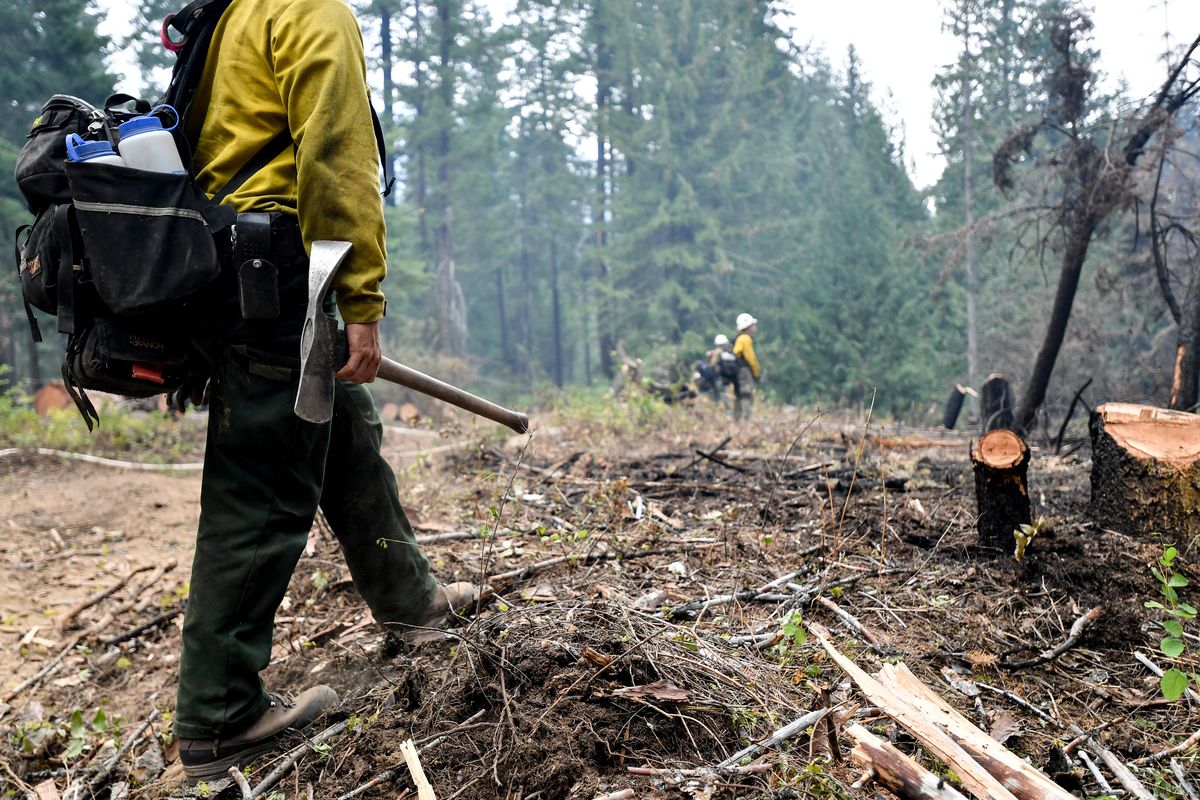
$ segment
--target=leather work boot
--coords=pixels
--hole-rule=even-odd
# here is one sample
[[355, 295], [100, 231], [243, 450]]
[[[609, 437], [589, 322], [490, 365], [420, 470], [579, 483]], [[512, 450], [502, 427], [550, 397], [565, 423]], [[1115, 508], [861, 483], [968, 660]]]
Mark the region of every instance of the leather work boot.
[[415, 625], [419, 627], [436, 627], [452, 614], [457, 615], [474, 606], [481, 594], [480, 587], [470, 582], [460, 581], [444, 585], [439, 584], [432, 599]]
[[179, 739], [179, 753], [186, 777], [191, 781], [212, 780], [224, 777], [231, 766], [245, 766], [255, 759], [279, 746], [285, 733], [297, 731], [309, 725], [327, 709], [339, 702], [337, 693], [329, 686], [319, 685], [305, 691], [293, 700], [271, 693], [271, 704], [261, 717], [247, 730], [227, 739]]
[[455, 582], [448, 584], [439, 584], [433, 598], [416, 621], [408, 624], [386, 623], [382, 625], [384, 632], [381, 655], [386, 658], [394, 658], [405, 652], [412, 646], [445, 639], [444, 634], [430, 629], [439, 627], [450, 617], [472, 609], [483, 593], [491, 590], [486, 585], [481, 593], [480, 587], [470, 582]]

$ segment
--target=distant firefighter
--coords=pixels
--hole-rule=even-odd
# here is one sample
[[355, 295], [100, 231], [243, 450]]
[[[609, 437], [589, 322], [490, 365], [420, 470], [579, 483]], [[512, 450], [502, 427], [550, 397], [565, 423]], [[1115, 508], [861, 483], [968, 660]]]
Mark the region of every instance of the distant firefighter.
[[707, 351], [707, 369], [700, 372], [706, 379], [705, 391], [709, 393], [714, 402], [718, 402], [728, 408], [731, 401], [731, 391], [737, 379], [737, 360], [732, 351], [732, 346], [728, 337], [723, 334], [717, 334], [714, 339], [713, 348]]
[[736, 400], [734, 408], [734, 420], [741, 420], [750, 418], [756, 384], [762, 378], [762, 371], [753, 348], [753, 336], [756, 332], [758, 320], [750, 314], [743, 312], [736, 319], [737, 334], [732, 346], [732, 354], [736, 359], [737, 375], [734, 385]]

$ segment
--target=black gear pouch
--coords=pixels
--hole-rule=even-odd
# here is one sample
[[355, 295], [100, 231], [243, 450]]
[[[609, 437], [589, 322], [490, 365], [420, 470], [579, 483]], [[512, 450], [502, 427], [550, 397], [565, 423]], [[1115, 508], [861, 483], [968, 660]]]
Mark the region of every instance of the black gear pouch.
[[93, 123], [103, 124], [103, 117], [92, 104], [71, 95], [56, 94], [45, 103], [29, 132], [14, 169], [14, 177], [31, 210], [36, 213], [50, 205], [70, 203], [71, 193], [62, 167], [68, 156], [65, 140], [69, 134], [87, 135]]
[[114, 315], [134, 315], [174, 309], [218, 278], [221, 268], [213, 233], [228, 227], [234, 216], [232, 208], [216, 205], [205, 196], [189, 175], [143, 171], [117, 165], [67, 162], [66, 170], [90, 274], [101, 301]]
[[[18, 231], [17, 242], [17, 264], [23, 296], [31, 306], [49, 314], [56, 314], [60, 305], [62, 289], [70, 289], [78, 249], [77, 232], [73, 222], [73, 212], [70, 205], [57, 205], [45, 208], [32, 225]], [[27, 234], [22, 242], [22, 234]]]
[[133, 397], [148, 397], [176, 390], [193, 371], [188, 367], [192, 361], [191, 350], [185, 338], [169, 333], [173, 326], [166, 322], [99, 317], [81, 332], [72, 337], [64, 366], [64, 378], [78, 389], [90, 389]]

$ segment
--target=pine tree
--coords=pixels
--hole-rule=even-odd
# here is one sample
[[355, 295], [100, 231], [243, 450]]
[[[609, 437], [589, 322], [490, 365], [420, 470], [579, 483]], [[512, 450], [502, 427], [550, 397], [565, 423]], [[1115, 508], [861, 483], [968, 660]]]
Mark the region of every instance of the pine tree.
[[[13, 0], [0, 6], [0, 96], [7, 99], [0, 107], [0, 173], [10, 177], [25, 136], [44, 101], [55, 93], [70, 93], [97, 104], [111, 94], [114, 80], [103, 62], [110, 42], [96, 32], [98, 17], [94, 2], [69, 2], [65, 0]], [[15, 272], [6, 269], [0, 281], [0, 363], [16, 367], [18, 342], [28, 342]], [[29, 220], [25, 204], [12, 181], [5, 181], [0, 188], [0, 244], [9, 253], [13, 252], [12, 231]], [[28, 351], [34, 364], [28, 373], [37, 380], [36, 353], [30, 342]]]

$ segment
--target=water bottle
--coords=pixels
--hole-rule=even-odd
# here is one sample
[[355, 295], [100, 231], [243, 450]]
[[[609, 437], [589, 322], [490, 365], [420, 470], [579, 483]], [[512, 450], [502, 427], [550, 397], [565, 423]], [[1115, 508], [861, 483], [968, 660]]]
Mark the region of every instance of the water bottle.
[[[174, 108], [168, 105], [160, 105], [151, 110], [150, 115], [135, 117], [118, 126], [119, 140], [118, 151], [128, 167], [149, 171], [180, 174], [186, 174], [173, 136], [170, 132], [179, 124], [179, 117]], [[168, 109], [175, 118], [175, 123], [169, 128], [164, 128], [161, 120], [152, 114], [160, 109]]]
[[125, 166], [125, 161], [113, 149], [111, 144], [107, 141], [86, 141], [77, 134], [69, 134], [66, 138], [66, 147], [69, 160], [73, 162], [85, 162]]

